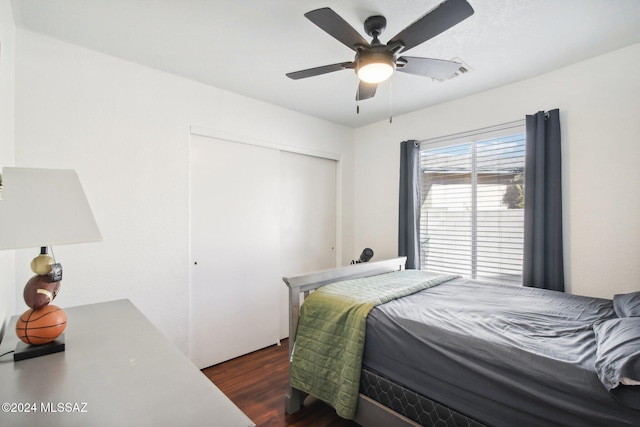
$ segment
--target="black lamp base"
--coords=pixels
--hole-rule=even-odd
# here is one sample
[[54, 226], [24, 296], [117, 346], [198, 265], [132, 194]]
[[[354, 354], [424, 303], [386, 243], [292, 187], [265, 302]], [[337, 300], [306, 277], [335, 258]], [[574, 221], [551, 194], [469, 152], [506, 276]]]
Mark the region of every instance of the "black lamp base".
[[16, 346], [14, 354], [14, 361], [18, 361], [32, 358], [65, 351], [65, 337], [63, 332], [56, 340], [49, 343], [41, 345], [29, 345], [20, 341]]

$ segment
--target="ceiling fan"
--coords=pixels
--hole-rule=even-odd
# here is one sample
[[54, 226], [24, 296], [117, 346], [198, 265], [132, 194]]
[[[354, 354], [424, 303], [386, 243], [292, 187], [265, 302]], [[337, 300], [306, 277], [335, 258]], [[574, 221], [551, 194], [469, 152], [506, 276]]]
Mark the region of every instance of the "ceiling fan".
[[369, 44], [357, 31], [335, 12], [327, 7], [307, 12], [305, 17], [336, 39], [356, 52], [354, 60], [287, 73], [286, 76], [294, 80], [306, 78], [346, 69], [354, 69], [360, 80], [356, 96], [357, 101], [373, 97], [379, 83], [389, 78], [396, 71], [444, 80], [453, 77], [462, 64], [454, 61], [418, 57], [398, 56], [399, 52], [404, 52], [436, 36], [457, 24], [473, 14], [475, 10], [464, 0], [445, 0], [392, 38], [386, 45], [382, 43], [378, 39], [386, 27], [386, 19], [382, 16], [371, 16], [364, 21], [365, 32], [374, 39]]

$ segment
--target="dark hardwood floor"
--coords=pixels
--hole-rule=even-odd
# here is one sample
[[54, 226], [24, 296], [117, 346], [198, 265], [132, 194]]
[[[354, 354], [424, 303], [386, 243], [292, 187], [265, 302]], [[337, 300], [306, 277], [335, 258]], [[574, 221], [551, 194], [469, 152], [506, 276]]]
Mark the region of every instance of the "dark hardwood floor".
[[287, 415], [284, 410], [284, 397], [288, 388], [288, 340], [283, 340], [281, 346], [275, 345], [202, 370], [205, 375], [247, 415], [259, 427], [303, 426], [326, 427], [358, 427], [358, 423], [340, 418], [330, 406], [310, 396], [305, 401], [304, 407], [297, 414]]

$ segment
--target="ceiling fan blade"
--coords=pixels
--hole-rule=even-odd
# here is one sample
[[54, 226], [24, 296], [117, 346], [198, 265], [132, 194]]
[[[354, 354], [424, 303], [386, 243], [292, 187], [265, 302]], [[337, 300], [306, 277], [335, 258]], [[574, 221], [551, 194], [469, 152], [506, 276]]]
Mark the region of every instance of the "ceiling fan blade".
[[305, 16], [311, 21], [330, 35], [351, 49], [356, 50], [356, 46], [360, 45], [365, 46], [369, 46], [369, 44], [356, 30], [334, 11], [327, 7], [315, 10], [306, 13]]
[[473, 14], [475, 10], [464, 0], [446, 0], [428, 12], [423, 16], [407, 27], [390, 40], [388, 44], [400, 42], [404, 45], [404, 52], [434, 37], [457, 24]]
[[399, 58], [398, 59], [398, 65], [405, 61], [407, 63], [403, 66], [398, 66], [397, 71], [412, 74], [428, 77], [440, 80], [445, 80], [453, 77], [463, 64], [454, 61], [417, 57], [410, 57], [404, 56]]
[[344, 63], [339, 63], [312, 68], [299, 71], [288, 73], [285, 75], [288, 77], [295, 80], [311, 77], [328, 73], [338, 71], [349, 68], [354, 68], [355, 64], [352, 62], [342, 62]]
[[356, 101], [367, 99], [374, 97], [378, 85], [375, 83], [368, 83], [363, 81], [359, 81], [358, 89], [356, 95]]

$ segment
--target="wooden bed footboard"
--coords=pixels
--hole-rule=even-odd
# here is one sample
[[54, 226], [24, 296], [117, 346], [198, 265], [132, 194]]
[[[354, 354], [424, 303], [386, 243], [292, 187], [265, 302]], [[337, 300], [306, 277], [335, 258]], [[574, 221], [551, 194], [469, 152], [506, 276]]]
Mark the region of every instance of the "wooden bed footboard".
[[[406, 257], [401, 257], [388, 260], [357, 264], [320, 271], [304, 275], [288, 277], [282, 277], [289, 290], [289, 350], [290, 364], [298, 324], [300, 305], [309, 292], [328, 284], [340, 281], [354, 279], [387, 273], [404, 269]], [[299, 410], [307, 394], [290, 386], [285, 399], [285, 412], [291, 414]]]

